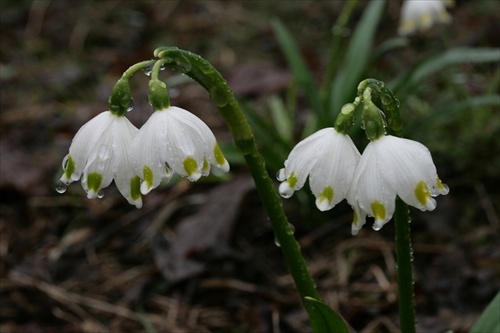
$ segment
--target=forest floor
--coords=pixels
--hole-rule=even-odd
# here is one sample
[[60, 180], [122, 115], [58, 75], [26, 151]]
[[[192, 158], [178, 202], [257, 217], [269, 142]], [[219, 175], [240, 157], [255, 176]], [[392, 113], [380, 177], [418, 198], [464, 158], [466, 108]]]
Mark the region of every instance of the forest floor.
[[[278, 15], [293, 32], [318, 81], [326, 67], [326, 37], [342, 7], [343, 1], [102, 1], [2, 1], [0, 13], [1, 40], [0, 159], [0, 333], [21, 332], [157, 332], [300, 333], [310, 331], [308, 320], [245, 165], [236, 157], [230, 159], [232, 169], [228, 177], [211, 177], [195, 183], [178, 178], [144, 197], [144, 207], [138, 210], [126, 203], [112, 183], [102, 199], [88, 200], [79, 183], [71, 185], [64, 195], [56, 192], [55, 184], [62, 172], [61, 163], [78, 128], [107, 107], [109, 92], [123, 71], [135, 62], [152, 58], [153, 49], [162, 45], [175, 45], [205, 56], [222, 72], [237, 95], [261, 111], [270, 95], [285, 95], [293, 79], [268, 21]], [[452, 189], [449, 195], [437, 198], [438, 205], [434, 213], [411, 210], [416, 309], [419, 332], [467, 332], [500, 288], [500, 236], [499, 108], [490, 111], [493, 134], [478, 141], [471, 132], [469, 150], [446, 155], [446, 147], [436, 152], [435, 160], [442, 180]], [[322, 299], [345, 318], [353, 332], [399, 332], [393, 222], [376, 233], [368, 223], [355, 238], [350, 233], [351, 211], [345, 202], [326, 214], [312, 209], [309, 186], [284, 204]], [[449, 32], [448, 46], [498, 47], [499, 7], [487, 1], [456, 1], [451, 25], [437, 27]], [[193, 82], [184, 82], [171, 91], [172, 102], [197, 114], [211, 127], [222, 146], [232, 143], [229, 132], [205, 91]], [[135, 109], [127, 115], [137, 127], [144, 123], [151, 112], [146, 100], [146, 76], [133, 83]], [[396, 32], [400, 2], [390, 0], [379, 39]], [[415, 49], [439, 51], [440, 44], [421, 36], [411, 40]], [[304, 102], [297, 106], [298, 117], [308, 112]], [[481, 5], [494, 11], [481, 17]], [[354, 14], [353, 26], [362, 12], [363, 5]], [[402, 55], [413, 53], [409, 45]], [[479, 90], [490, 83], [480, 81]], [[381, 67], [394, 58], [386, 57]]]

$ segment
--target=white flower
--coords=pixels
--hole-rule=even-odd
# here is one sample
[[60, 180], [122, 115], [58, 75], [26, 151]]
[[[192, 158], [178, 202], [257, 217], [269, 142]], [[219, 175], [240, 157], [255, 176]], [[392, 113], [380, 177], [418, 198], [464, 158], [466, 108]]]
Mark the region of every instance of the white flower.
[[101, 113], [82, 126], [75, 136], [69, 150], [69, 154], [63, 159], [63, 166], [64, 172], [58, 185], [58, 191], [63, 193], [67, 185], [82, 178], [82, 185], [89, 199], [103, 196], [101, 189], [107, 187], [114, 178], [119, 191], [129, 202], [138, 208], [142, 207], [142, 200], [139, 190], [139, 178], [133, 170], [128, 155], [128, 150], [133, 138], [137, 134], [138, 130], [126, 117], [114, 115], [109, 110]]
[[293, 149], [285, 163], [285, 167], [278, 172], [278, 180], [282, 182], [279, 187], [279, 194], [287, 199], [292, 196], [294, 192], [302, 188], [308, 175], [311, 189], [316, 198], [316, 205], [320, 211], [330, 210], [347, 196], [356, 167], [361, 155], [348, 135], [342, 134], [335, 129], [330, 127], [318, 131], [297, 144]]
[[429, 29], [435, 22], [446, 23], [451, 22], [451, 16], [446, 11], [446, 6], [453, 2], [449, 0], [406, 0], [403, 4], [401, 11], [401, 17], [398, 32], [401, 35], [407, 35], [412, 33], [417, 30], [421, 30], [423, 31]]
[[440, 182], [430, 152], [426, 147], [418, 142], [389, 135], [385, 135], [369, 143], [362, 155], [357, 168], [349, 195], [354, 202], [355, 211], [361, 214], [361, 219], [352, 224], [352, 233], [356, 234], [361, 227], [365, 223], [363, 215], [364, 213], [375, 218], [374, 230], [378, 230], [391, 219], [395, 209], [396, 194], [406, 203], [423, 211], [427, 210], [431, 211], [435, 209], [437, 203], [432, 197], [441, 194], [446, 195], [449, 191], [448, 187]]
[[162, 110], [155, 111], [148, 120], [141, 128], [132, 145], [131, 151], [132, 161], [135, 170], [143, 181], [140, 188], [142, 194], [146, 194], [158, 186], [163, 178], [169, 178], [174, 172], [195, 182], [203, 175], [209, 175], [211, 164], [225, 172], [229, 171], [229, 165], [222, 153], [213, 134], [205, 123], [188, 111], [177, 107], [169, 107]]

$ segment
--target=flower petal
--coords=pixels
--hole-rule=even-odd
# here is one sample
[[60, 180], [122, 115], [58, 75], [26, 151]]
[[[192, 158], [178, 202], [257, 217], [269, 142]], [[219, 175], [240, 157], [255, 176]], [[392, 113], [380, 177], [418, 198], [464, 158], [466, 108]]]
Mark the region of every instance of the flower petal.
[[360, 208], [370, 216], [375, 218], [374, 228], [378, 230], [391, 219], [395, 209], [395, 201], [396, 193], [389, 185], [382, 176], [377, 153], [377, 142], [380, 140], [376, 140], [369, 143], [362, 155], [355, 173], [354, 180], [352, 184], [353, 189], [354, 198], [358, 203]]
[[357, 164], [361, 156], [354, 144], [349, 136], [338, 133], [335, 129], [326, 132], [322, 139], [322, 144], [316, 152], [320, 157], [316, 161], [310, 173], [309, 177], [311, 190], [317, 198], [316, 205], [322, 211], [331, 209], [337, 204], [345, 198], [350, 188]]
[[[325, 142], [334, 130], [333, 128], [325, 128], [314, 133], [300, 142], [293, 148], [284, 164], [285, 168], [280, 170], [278, 179], [282, 182], [279, 189], [280, 195], [286, 198], [290, 197], [293, 193], [293, 192], [302, 188], [311, 171], [321, 156]], [[318, 194], [323, 190], [318, 190]]]
[[404, 202], [421, 210], [433, 210], [436, 206], [436, 202], [431, 196], [430, 189], [438, 189], [436, 168], [433, 162], [429, 150], [423, 145], [416, 141], [390, 136], [386, 136], [376, 140], [377, 154], [379, 158], [380, 168], [384, 179]]

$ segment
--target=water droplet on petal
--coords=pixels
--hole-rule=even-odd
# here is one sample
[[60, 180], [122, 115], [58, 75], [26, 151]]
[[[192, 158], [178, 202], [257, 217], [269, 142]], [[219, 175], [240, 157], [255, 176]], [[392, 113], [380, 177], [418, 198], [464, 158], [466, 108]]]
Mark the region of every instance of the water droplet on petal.
[[374, 223], [372, 227], [373, 229], [373, 230], [377, 231], [381, 230], [382, 226], [376, 223]]
[[102, 189], [98, 191], [97, 196], [99, 198], [103, 198], [104, 196], [104, 192]]
[[127, 110], [125, 111], [129, 112], [133, 110], [134, 106], [134, 99], [132, 98], [131, 97]]
[[67, 185], [63, 182], [60, 180], [56, 183], [56, 187], [55, 188], [57, 192], [61, 194], [66, 192], [67, 188]]

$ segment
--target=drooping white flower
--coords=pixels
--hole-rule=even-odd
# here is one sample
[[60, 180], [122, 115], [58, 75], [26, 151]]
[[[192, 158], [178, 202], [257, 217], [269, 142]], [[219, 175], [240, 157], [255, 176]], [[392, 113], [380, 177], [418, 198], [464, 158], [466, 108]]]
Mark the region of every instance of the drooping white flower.
[[142, 200], [139, 190], [139, 178], [133, 170], [129, 158], [128, 151], [134, 137], [139, 130], [124, 116], [118, 116], [108, 111], [101, 113], [82, 126], [75, 136], [69, 150], [69, 154], [63, 159], [63, 166], [64, 172], [58, 184], [58, 191], [63, 192], [67, 185], [82, 178], [82, 185], [89, 199], [102, 196], [102, 189], [108, 186], [114, 178], [119, 191], [129, 202], [138, 208], [142, 207]]
[[346, 197], [351, 185], [356, 166], [361, 155], [348, 135], [340, 133], [334, 128], [329, 127], [318, 131], [300, 142], [294, 147], [285, 163], [285, 167], [278, 172], [278, 180], [282, 182], [279, 187], [279, 192], [282, 197], [287, 198], [291, 197], [294, 192], [302, 188], [308, 176], [311, 189], [316, 198], [316, 205], [319, 210], [324, 211], [331, 209]]
[[451, 5], [454, 1], [446, 0], [406, 0], [403, 4], [401, 11], [400, 25], [397, 32], [401, 35], [407, 35], [419, 30], [423, 31], [428, 29], [435, 23], [447, 23], [451, 21], [451, 16], [447, 13], [446, 8], [447, 5]]
[[148, 120], [141, 128], [132, 145], [131, 151], [132, 161], [135, 170], [142, 180], [140, 189], [142, 194], [146, 194], [158, 186], [163, 178], [169, 179], [174, 172], [195, 182], [203, 175], [209, 175], [211, 164], [225, 172], [229, 171], [229, 164], [223, 155], [213, 134], [206, 124], [192, 113], [178, 107], [171, 106], [165, 109], [155, 111]]
[[[423, 211], [427, 210], [431, 211], [435, 209], [437, 203], [433, 197], [440, 194], [445, 195], [449, 192], [448, 186], [442, 184], [439, 178], [429, 150], [423, 145], [415, 141], [386, 135], [371, 141], [365, 149], [358, 164], [350, 192], [351, 200], [355, 200], [355, 209], [375, 218], [374, 229], [378, 230], [392, 218], [395, 208], [396, 194], [406, 203]], [[352, 229], [353, 234], [357, 233], [365, 221], [361, 220], [353, 224]]]

